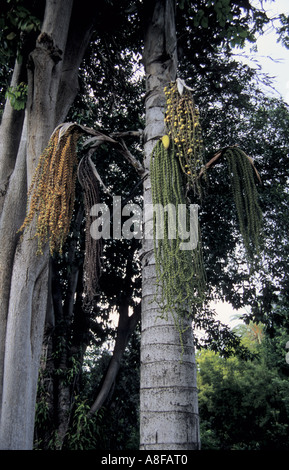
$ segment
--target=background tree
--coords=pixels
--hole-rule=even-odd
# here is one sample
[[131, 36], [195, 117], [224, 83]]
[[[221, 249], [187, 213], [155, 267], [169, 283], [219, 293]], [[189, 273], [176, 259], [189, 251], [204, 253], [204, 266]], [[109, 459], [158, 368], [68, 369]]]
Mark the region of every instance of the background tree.
[[288, 430], [288, 365], [285, 361], [283, 334], [288, 335], [287, 331], [280, 332], [273, 343], [266, 334], [256, 335], [256, 329], [262, 330], [262, 325], [251, 324], [242, 333], [242, 340], [255, 356], [251, 359], [244, 360], [237, 356], [226, 358], [210, 350], [202, 351], [198, 354], [199, 375], [198, 379], [200, 412], [202, 427], [202, 449], [229, 450], [288, 450], [287, 438]]

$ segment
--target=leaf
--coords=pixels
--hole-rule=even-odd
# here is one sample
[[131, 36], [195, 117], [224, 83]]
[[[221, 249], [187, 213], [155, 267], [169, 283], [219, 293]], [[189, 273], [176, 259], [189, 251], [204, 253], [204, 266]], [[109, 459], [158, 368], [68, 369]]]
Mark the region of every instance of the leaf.
[[17, 35], [13, 32], [10, 33], [5, 37], [9, 40], [13, 40], [16, 36]]
[[208, 28], [208, 17], [203, 17], [201, 21], [201, 26], [204, 28]]
[[35, 29], [35, 25], [32, 23], [31, 23], [27, 25], [25, 31], [28, 33]]

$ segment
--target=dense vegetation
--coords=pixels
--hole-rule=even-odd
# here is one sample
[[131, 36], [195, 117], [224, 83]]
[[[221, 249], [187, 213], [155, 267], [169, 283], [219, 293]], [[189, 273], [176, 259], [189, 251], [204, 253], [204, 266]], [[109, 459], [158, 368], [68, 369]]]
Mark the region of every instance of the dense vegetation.
[[247, 325], [241, 325], [242, 340], [254, 356], [250, 359], [241, 359], [237, 354], [225, 359], [222, 355], [209, 350], [200, 351], [198, 355], [199, 375], [199, 401], [201, 421], [202, 449], [207, 450], [288, 450], [288, 423], [289, 413], [288, 390], [289, 385], [288, 380], [289, 365], [285, 361], [285, 346], [288, 335], [284, 330], [279, 330], [272, 342], [266, 334], [266, 330], [262, 324], [251, 323]]

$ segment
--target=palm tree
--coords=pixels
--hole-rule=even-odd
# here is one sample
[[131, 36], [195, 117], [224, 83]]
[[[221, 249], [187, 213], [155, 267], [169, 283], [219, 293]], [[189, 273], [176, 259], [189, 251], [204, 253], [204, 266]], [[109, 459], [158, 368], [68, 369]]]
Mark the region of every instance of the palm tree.
[[[188, 320], [187, 328], [183, 338], [183, 352], [179, 336], [172, 315], [165, 319], [161, 317], [159, 307], [155, 300], [156, 274], [154, 252], [154, 243], [152, 239], [144, 239], [142, 253], [142, 314], [141, 359], [140, 422], [140, 449], [145, 450], [196, 449], [200, 448], [198, 408], [196, 381], [196, 369], [192, 329]], [[156, 143], [165, 132], [164, 123], [165, 93], [163, 88], [176, 79], [177, 60], [175, 24], [175, 0], [157, 0], [148, 14], [149, 18], [144, 47], [144, 60], [146, 76], [146, 117], [145, 140], [145, 166], [148, 176], [144, 184], [144, 206], [152, 203], [151, 180], [149, 174], [151, 154]], [[153, 214], [147, 214], [146, 223], [150, 220]]]

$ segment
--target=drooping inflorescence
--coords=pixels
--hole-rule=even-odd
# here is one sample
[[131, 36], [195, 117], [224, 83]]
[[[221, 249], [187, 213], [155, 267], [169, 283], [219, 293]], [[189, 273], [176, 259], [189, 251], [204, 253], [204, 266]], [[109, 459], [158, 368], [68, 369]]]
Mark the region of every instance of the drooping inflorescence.
[[199, 178], [199, 172], [204, 166], [204, 147], [198, 109], [195, 104], [191, 93], [187, 88], [183, 88], [182, 93], [180, 93], [176, 82], [172, 82], [169, 86], [165, 87], [165, 91], [167, 106], [165, 116], [165, 123], [168, 130], [168, 135], [175, 145], [175, 154], [179, 161], [181, 169], [186, 176], [188, 182], [198, 196], [202, 195], [201, 181]]
[[[183, 238], [181, 232], [184, 227], [179, 227], [180, 212], [185, 206], [186, 212], [186, 218], [185, 222], [186, 228], [190, 227], [190, 215], [184, 189], [184, 178], [175, 155], [174, 145], [169, 149], [165, 149], [160, 140], [153, 150], [151, 165], [152, 198], [155, 209], [154, 214], [154, 244], [156, 271], [158, 286], [159, 303], [162, 307], [162, 311], [166, 315], [170, 312], [175, 318], [179, 326], [183, 315], [191, 311], [192, 303], [197, 304], [201, 303], [205, 287], [205, 275], [204, 270], [198, 221], [194, 228], [198, 233], [194, 234], [198, 240], [197, 246], [192, 249], [181, 249]], [[164, 208], [163, 213], [158, 214], [158, 207]], [[171, 237], [171, 232], [175, 230], [175, 236]], [[159, 214], [164, 218], [158, 219]], [[163, 222], [163, 227], [159, 226]]]
[[[192, 249], [184, 250], [180, 249], [182, 238], [177, 223], [175, 237], [170, 237], [170, 224], [179, 220], [179, 211], [181, 207], [186, 207], [186, 227], [190, 227], [190, 217], [186, 192], [187, 184], [201, 197], [202, 191], [198, 176], [203, 163], [203, 145], [198, 114], [191, 95], [187, 89], [181, 96], [175, 82], [165, 89], [167, 101], [167, 107], [164, 120], [167, 128], [167, 134], [156, 143], [151, 156], [151, 172], [152, 194], [153, 204], [156, 209], [159, 205], [165, 209], [164, 214], [164, 229], [161, 237], [157, 236], [158, 225], [157, 216], [157, 211], [154, 212], [154, 247], [157, 283], [157, 292], [156, 299], [164, 316], [170, 313], [173, 317], [181, 337], [184, 316], [191, 315], [194, 308], [203, 302], [206, 285], [199, 225], [198, 221], [195, 227], [198, 242]], [[173, 219], [171, 218], [170, 209], [173, 213]]]
[[[179, 88], [177, 81], [164, 88], [167, 104], [164, 120], [166, 128], [166, 133], [156, 144], [151, 155], [151, 169], [152, 199], [155, 206], [174, 207], [177, 215], [178, 206], [188, 204], [187, 197], [187, 188], [192, 189], [193, 197], [202, 198], [203, 194], [203, 181], [208, 168], [213, 165], [222, 157], [226, 159], [230, 177], [233, 196], [236, 207], [240, 230], [248, 257], [248, 261], [252, 260], [252, 255], [258, 252], [262, 222], [262, 213], [259, 203], [254, 174], [261, 180], [252, 159], [236, 146], [227, 147], [219, 152], [205, 165], [204, 160], [204, 149], [199, 114], [190, 91], [185, 87]], [[172, 240], [169, 235], [170, 211], [166, 211], [164, 215], [164, 237], [158, 240], [156, 214], [154, 218], [154, 248], [156, 267], [157, 289], [156, 299], [164, 315], [171, 313], [181, 334], [184, 315], [191, 315], [199, 305], [203, 304], [206, 288], [206, 278], [203, 262], [200, 229], [197, 224], [198, 236], [198, 243], [192, 250], [184, 251], [180, 250], [181, 241], [178, 233]]]
[[84, 292], [84, 306], [89, 309], [96, 297], [99, 285], [99, 280], [101, 273], [101, 259], [102, 245], [101, 240], [91, 236], [90, 229], [91, 224], [90, 215], [91, 208], [96, 204], [100, 202], [99, 195], [99, 183], [94, 174], [91, 168], [91, 162], [90, 157], [87, 153], [80, 161], [78, 169], [78, 178], [83, 190], [83, 194], [85, 214], [85, 253], [83, 270]]
[[258, 253], [260, 246], [260, 242], [262, 227], [262, 211], [259, 203], [259, 199], [254, 176], [254, 170], [253, 161], [247, 156], [245, 152], [236, 146], [224, 148], [223, 156], [227, 161], [233, 196], [236, 208], [240, 231], [247, 254], [250, 261], [254, 252]]
[[47, 146], [40, 157], [39, 162], [34, 174], [31, 185], [28, 192], [28, 203], [27, 214], [20, 231], [26, 231], [35, 218], [36, 229], [34, 236], [38, 238], [38, 253], [42, 253], [44, 244], [49, 241], [50, 252], [58, 251], [61, 253], [63, 244], [68, 234], [74, 205], [75, 195], [75, 185], [77, 173], [77, 144], [81, 131], [78, 126], [73, 124], [62, 130], [61, 128], [57, 128], [52, 135]]

